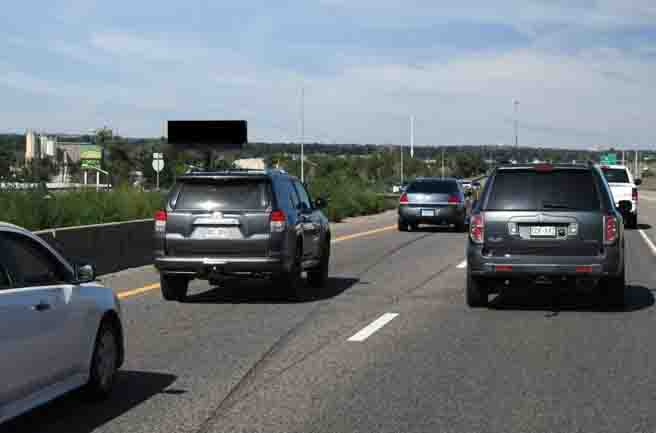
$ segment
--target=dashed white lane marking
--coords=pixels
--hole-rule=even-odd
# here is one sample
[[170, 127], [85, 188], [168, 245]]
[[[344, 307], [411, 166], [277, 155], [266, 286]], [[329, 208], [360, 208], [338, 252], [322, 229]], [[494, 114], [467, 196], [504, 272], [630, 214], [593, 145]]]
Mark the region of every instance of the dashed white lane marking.
[[467, 261], [465, 258], [465, 260], [456, 266], [459, 269], [463, 269], [467, 267]]
[[638, 231], [647, 245], [651, 251], [653, 255], [656, 255], [656, 247], [649, 237], [647, 235], [643, 230], [639, 229]]
[[362, 329], [347, 340], [353, 342], [361, 342], [365, 340], [388, 323], [396, 317], [398, 316], [398, 313], [385, 313], [373, 322]]

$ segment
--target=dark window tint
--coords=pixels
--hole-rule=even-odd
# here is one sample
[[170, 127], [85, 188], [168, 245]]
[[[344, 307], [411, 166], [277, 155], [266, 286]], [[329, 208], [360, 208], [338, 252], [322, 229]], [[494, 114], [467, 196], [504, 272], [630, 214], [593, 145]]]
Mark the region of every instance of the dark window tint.
[[608, 168], [604, 169], [601, 169], [608, 183], [629, 183], [629, 178], [626, 169], [617, 169]]
[[305, 209], [311, 209], [312, 207], [309, 196], [306, 191], [302, 184], [299, 183], [301, 182], [295, 181], [294, 184], [295, 187], [300, 199], [300, 205]]
[[438, 194], [453, 194], [458, 192], [458, 187], [456, 182], [452, 181], [419, 181], [411, 183], [407, 190], [407, 193]]
[[528, 171], [501, 171], [495, 176], [486, 210], [597, 210], [601, 207], [595, 186], [594, 177], [590, 171], [576, 170], [558, 170], [546, 173], [540, 173], [532, 170]]
[[0, 233], [0, 250], [4, 252], [3, 263], [6, 267], [6, 278], [13, 282], [13, 286], [18, 288], [23, 287], [52, 285], [66, 282], [71, 276], [63, 264], [58, 261], [47, 249], [35, 241], [23, 235], [11, 233]]
[[264, 180], [219, 180], [208, 182], [185, 182], [182, 186], [176, 205], [176, 209], [191, 210], [205, 210], [209, 211], [221, 209], [235, 209], [264, 210], [270, 206], [270, 184]]

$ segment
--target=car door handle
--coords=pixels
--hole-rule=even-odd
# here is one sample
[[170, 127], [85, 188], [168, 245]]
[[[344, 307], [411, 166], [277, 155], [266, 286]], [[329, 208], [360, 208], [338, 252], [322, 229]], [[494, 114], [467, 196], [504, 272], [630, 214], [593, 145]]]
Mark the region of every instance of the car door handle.
[[38, 304], [32, 307], [33, 310], [40, 312], [48, 310], [51, 308], [51, 305], [43, 301]]

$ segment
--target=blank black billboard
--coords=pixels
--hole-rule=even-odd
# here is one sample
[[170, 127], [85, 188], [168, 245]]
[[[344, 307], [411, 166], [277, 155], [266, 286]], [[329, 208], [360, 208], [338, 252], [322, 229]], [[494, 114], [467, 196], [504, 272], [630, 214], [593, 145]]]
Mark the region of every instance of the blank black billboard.
[[248, 141], [247, 134], [247, 122], [243, 120], [206, 121], [195, 120], [187, 120], [183, 121], [168, 121], [168, 142], [174, 145], [182, 147], [201, 148], [210, 148], [218, 150], [223, 150], [240, 149]]

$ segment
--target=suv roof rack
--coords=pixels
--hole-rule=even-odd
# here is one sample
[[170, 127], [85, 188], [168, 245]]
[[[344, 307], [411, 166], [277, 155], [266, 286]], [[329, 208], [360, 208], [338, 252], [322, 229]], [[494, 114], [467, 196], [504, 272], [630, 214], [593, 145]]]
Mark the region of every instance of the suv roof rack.
[[184, 176], [194, 177], [192, 176], [213, 176], [236, 175], [245, 175], [252, 174], [256, 175], [279, 174], [288, 174], [285, 170], [279, 169], [257, 169], [235, 168], [229, 168], [231, 169], [217, 170], [210, 170], [194, 169], [187, 171]]

